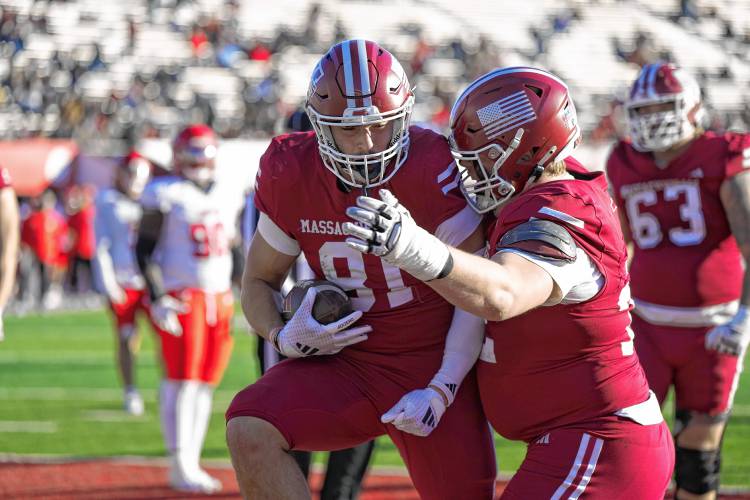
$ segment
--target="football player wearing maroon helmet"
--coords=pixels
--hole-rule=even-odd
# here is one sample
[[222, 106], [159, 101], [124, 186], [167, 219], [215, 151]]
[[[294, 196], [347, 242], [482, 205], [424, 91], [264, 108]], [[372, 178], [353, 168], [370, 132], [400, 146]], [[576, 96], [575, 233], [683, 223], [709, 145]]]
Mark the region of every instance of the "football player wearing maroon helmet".
[[145, 285], [136, 261], [134, 248], [137, 225], [141, 217], [141, 208], [138, 200], [151, 174], [152, 164], [133, 149], [117, 167], [113, 186], [99, 191], [95, 199], [94, 233], [95, 251], [92, 263], [97, 282], [108, 300], [114, 321], [117, 341], [118, 367], [125, 390], [124, 405], [126, 412], [140, 416], [144, 411], [143, 399], [136, 388], [134, 373], [135, 353], [140, 342], [135, 317], [138, 310], [147, 312]]
[[[447, 246], [419, 226], [409, 213], [410, 203], [382, 188], [378, 199], [362, 196], [346, 213], [356, 222], [345, 224], [349, 247], [363, 253], [376, 255], [424, 281], [452, 303], [487, 320], [484, 342], [476, 368], [483, 407], [492, 426], [504, 437], [528, 443], [526, 458], [502, 495], [504, 499], [551, 498], [662, 498], [670, 481], [674, 460], [672, 439], [633, 348], [625, 246], [603, 172], [589, 172], [569, 156], [581, 137], [575, 110], [566, 85], [554, 75], [536, 68], [515, 67], [495, 70], [474, 81], [455, 102], [451, 116], [451, 147], [463, 171], [462, 188], [472, 208], [496, 215], [484, 258]], [[421, 418], [426, 404], [425, 389], [409, 393], [385, 416], [395, 424]], [[483, 339], [465, 336], [463, 341], [481, 345]]]
[[[242, 288], [242, 307], [252, 327], [288, 359], [271, 368], [255, 383], [237, 394], [227, 412], [227, 440], [243, 496], [248, 498], [309, 499], [309, 489], [289, 450], [332, 450], [348, 448], [387, 433], [399, 450], [422, 499], [490, 499], [494, 492], [495, 465], [493, 443], [479, 400], [472, 360], [443, 372], [439, 367], [464, 349], [464, 343], [445, 341], [464, 329], [481, 337], [483, 321], [453, 307], [419, 280], [375, 256], [363, 256], [346, 245], [342, 225], [347, 221], [344, 211], [361, 194], [375, 187], [389, 188], [413, 206], [413, 218], [444, 242], [473, 251], [483, 248], [482, 222], [460, 193], [458, 173], [445, 137], [408, 124], [414, 97], [403, 67], [388, 51], [370, 40], [347, 40], [332, 47], [322, 58], [312, 74], [306, 106], [314, 131], [276, 136], [262, 158], [256, 179], [255, 203], [261, 214], [247, 257]], [[284, 325], [274, 298], [299, 254], [303, 252], [317, 279], [329, 280], [348, 292], [355, 312], [338, 321], [323, 325], [310, 316], [316, 290], [312, 287], [292, 318]], [[418, 422], [380, 420], [404, 393], [427, 386], [429, 415], [423, 412]]]
[[730, 413], [744, 355], [750, 338], [750, 278], [741, 261], [750, 259], [750, 174], [750, 136], [736, 133], [716, 134], [702, 129], [703, 110], [698, 83], [689, 73], [668, 63], [655, 63], [644, 67], [633, 84], [627, 104], [631, 138], [618, 142], [608, 159], [607, 168], [626, 238], [631, 245], [632, 261], [630, 271], [633, 285], [635, 346], [653, 390], [662, 403], [671, 385], [675, 388], [676, 496], [682, 499], [713, 499], [718, 495], [721, 439]]
[[211, 413], [213, 390], [220, 381], [227, 366], [232, 349], [231, 322], [233, 311], [233, 297], [231, 289], [232, 256], [230, 251], [243, 203], [243, 193], [230, 183], [215, 181], [217, 142], [214, 132], [206, 125], [189, 125], [179, 133], [173, 144], [174, 174], [155, 178], [146, 186], [141, 197], [143, 211], [135, 253], [151, 300], [151, 318], [161, 338], [161, 351], [165, 370], [159, 401], [165, 445], [170, 454], [170, 485], [176, 489], [195, 492], [209, 493], [221, 490], [221, 483], [200, 467], [199, 461]]

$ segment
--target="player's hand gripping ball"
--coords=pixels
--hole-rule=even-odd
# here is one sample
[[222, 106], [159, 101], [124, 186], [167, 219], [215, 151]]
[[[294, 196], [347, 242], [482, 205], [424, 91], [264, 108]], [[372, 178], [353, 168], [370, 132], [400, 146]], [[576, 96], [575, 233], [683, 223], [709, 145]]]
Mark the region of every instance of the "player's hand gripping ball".
[[300, 280], [287, 294], [283, 300], [281, 315], [284, 321], [288, 322], [297, 310], [304, 299], [307, 292], [311, 287], [315, 287], [317, 291], [311, 315], [321, 324], [328, 324], [343, 318], [352, 313], [353, 309], [350, 299], [344, 290], [334, 283], [324, 280], [310, 280]]
[[369, 325], [351, 326], [361, 318], [363, 312], [354, 310], [348, 297], [344, 291], [333, 283], [321, 280], [306, 280], [298, 283], [284, 298], [281, 315], [286, 322], [284, 326], [271, 332], [269, 339], [279, 353], [288, 357], [298, 357], [336, 354], [344, 348], [367, 339], [367, 334], [372, 330]]

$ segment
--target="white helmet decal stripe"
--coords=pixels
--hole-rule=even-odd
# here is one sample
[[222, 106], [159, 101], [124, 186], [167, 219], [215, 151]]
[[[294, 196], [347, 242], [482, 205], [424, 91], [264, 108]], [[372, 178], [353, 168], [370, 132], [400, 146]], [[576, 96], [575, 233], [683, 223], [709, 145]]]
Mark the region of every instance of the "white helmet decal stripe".
[[[342, 50], [344, 71], [345, 83], [345, 90], [346, 96], [350, 96], [354, 94], [353, 89], [354, 85], [353, 78], [353, 71], [351, 57], [351, 41], [348, 41], [342, 44]], [[347, 97], [347, 108], [348, 107], [352, 108], [356, 107], [355, 100]]]
[[[363, 95], [369, 95], [371, 92], [368, 63], [368, 59], [366, 51], [366, 45], [365, 40], [357, 40], [357, 45], [358, 53], [361, 88]], [[372, 98], [368, 96], [364, 98], [363, 107], [369, 108], [372, 104]]]

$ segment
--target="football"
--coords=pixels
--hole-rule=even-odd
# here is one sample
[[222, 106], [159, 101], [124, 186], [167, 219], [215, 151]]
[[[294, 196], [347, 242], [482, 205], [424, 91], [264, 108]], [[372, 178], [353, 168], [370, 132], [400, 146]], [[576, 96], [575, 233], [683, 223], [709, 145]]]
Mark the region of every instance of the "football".
[[344, 290], [334, 283], [324, 280], [311, 280], [300, 280], [285, 296], [283, 300], [281, 315], [285, 322], [290, 320], [302, 302], [309, 288], [314, 287], [318, 290], [313, 307], [312, 315], [320, 324], [327, 324], [338, 320], [352, 313], [353, 309], [350, 299]]

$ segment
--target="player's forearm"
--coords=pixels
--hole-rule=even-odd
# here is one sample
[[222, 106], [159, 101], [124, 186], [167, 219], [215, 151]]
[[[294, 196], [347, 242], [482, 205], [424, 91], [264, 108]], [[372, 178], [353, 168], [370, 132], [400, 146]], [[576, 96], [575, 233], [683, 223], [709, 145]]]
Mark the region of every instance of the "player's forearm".
[[109, 245], [107, 241], [103, 239], [98, 242], [92, 265], [94, 273], [106, 293], [110, 296], [113, 294], [113, 290], [115, 290], [120, 286], [117, 282], [116, 274], [111, 256], [109, 252]]
[[248, 322], [254, 331], [262, 337], [268, 340], [271, 332], [275, 329], [283, 326], [283, 321], [278, 311], [278, 307], [275, 297], [278, 293], [266, 282], [256, 278], [246, 278], [243, 281], [240, 300], [243, 312]]
[[20, 235], [18, 209], [17, 203], [15, 199], [15, 195], [11, 189], [3, 190], [0, 200], [0, 213], [3, 215], [0, 218], [0, 242], [2, 243], [0, 247], [0, 309], [3, 309], [9, 300], [12, 293], [15, 280], [18, 257]]
[[457, 307], [446, 338], [442, 363], [438, 374], [442, 375], [456, 384], [460, 384], [474, 365], [480, 354], [484, 337], [485, 321], [481, 318]]
[[427, 284], [452, 304], [468, 312], [490, 321], [499, 321], [506, 318], [512, 309], [512, 298], [506, 286], [509, 280], [505, 269], [492, 261], [454, 248], [450, 248], [453, 259], [453, 268], [447, 277], [428, 281]]
[[[737, 175], [725, 181], [721, 188], [720, 195], [731, 230], [740, 251], [746, 263], [750, 263], [750, 173], [746, 172]], [[742, 293], [740, 299], [740, 303], [746, 306], [750, 306], [750, 273], [746, 270], [743, 281]]]

